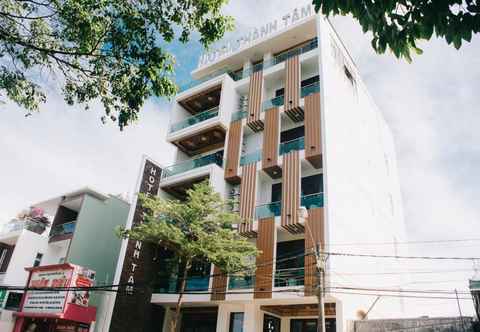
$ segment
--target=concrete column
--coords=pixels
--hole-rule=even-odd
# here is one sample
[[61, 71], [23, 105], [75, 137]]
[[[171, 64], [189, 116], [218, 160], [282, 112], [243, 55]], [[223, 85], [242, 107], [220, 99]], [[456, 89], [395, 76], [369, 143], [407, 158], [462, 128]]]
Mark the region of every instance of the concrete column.
[[286, 317], [285, 319], [285, 317], [281, 319], [281, 332], [290, 332], [290, 318]]
[[252, 66], [252, 62], [250, 60], [246, 60], [244, 63], [243, 68], [243, 77], [246, 77], [250, 75], [250, 71]]
[[251, 303], [245, 305], [244, 326], [244, 331], [253, 332], [262, 332], [263, 326], [263, 312], [260, 311], [260, 309], [259, 305]]
[[225, 305], [220, 304], [218, 308], [217, 321], [216, 332], [224, 332], [228, 331], [229, 324], [229, 320], [230, 312], [227, 306]]

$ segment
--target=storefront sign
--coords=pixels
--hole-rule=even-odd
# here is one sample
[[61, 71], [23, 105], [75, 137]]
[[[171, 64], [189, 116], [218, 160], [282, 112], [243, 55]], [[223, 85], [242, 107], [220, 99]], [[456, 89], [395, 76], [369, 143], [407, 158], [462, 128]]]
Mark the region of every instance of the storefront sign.
[[206, 66], [228, 56], [237, 51], [248, 47], [254, 44], [258, 40], [268, 37], [273, 34], [281, 31], [307, 18], [312, 16], [315, 12], [310, 2], [309, 4], [294, 9], [278, 18], [259, 27], [254, 28], [248, 33], [242, 36], [236, 40], [227, 42], [224, 46], [204, 54], [200, 58], [198, 68]]
[[[26, 292], [24, 305], [22, 310], [23, 312], [38, 313], [59, 313], [63, 312], [68, 292], [69, 291], [49, 291], [34, 290]], [[28, 287], [35, 288], [43, 288], [52, 287], [59, 288], [68, 287], [72, 278], [73, 273], [73, 269], [67, 268], [66, 269], [48, 270], [32, 271]]]
[[[37, 270], [33, 269], [31, 272], [28, 288], [59, 288], [82, 287], [91, 287], [94, 283], [94, 272], [79, 266], [69, 265], [61, 267], [54, 266], [51, 270], [47, 267], [42, 267]], [[66, 290], [53, 290], [49, 291], [37, 290], [30, 290], [26, 292], [25, 299], [22, 312], [51, 314], [64, 312], [66, 302], [88, 307], [89, 293], [88, 289], [84, 290]]]
[[[157, 267], [154, 260], [155, 254], [155, 249], [152, 245], [134, 240], [128, 240], [120, 276], [118, 282], [121, 286], [115, 300], [110, 327], [111, 332], [129, 331], [130, 332], [143, 331], [143, 325], [148, 324], [151, 311], [150, 304], [152, 291], [149, 287], [155, 276]], [[162, 169], [152, 161], [146, 159], [141, 171], [141, 179], [139, 185], [138, 192], [146, 194], [157, 195], [158, 193]], [[137, 201], [129, 223], [130, 227], [134, 227], [143, 223], [143, 209], [139, 201]]]

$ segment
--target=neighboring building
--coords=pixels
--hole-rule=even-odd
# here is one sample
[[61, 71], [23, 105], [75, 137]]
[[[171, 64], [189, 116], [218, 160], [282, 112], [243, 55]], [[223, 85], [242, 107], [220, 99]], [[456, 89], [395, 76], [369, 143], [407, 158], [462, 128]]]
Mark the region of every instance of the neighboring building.
[[[394, 243], [406, 240], [394, 145], [390, 130], [366, 89], [354, 63], [335, 31], [325, 18], [315, 14], [310, 4], [294, 11], [240, 39], [240, 47], [227, 46], [202, 57], [199, 68], [192, 73], [196, 80], [183, 87], [173, 103], [170, 128], [166, 140], [178, 148], [174, 165], [165, 168], [150, 166], [142, 168], [141, 187], [156, 188], [158, 172], [162, 174], [158, 184], [160, 196], [185, 200], [185, 191], [206, 178], [223, 197], [236, 199], [238, 212], [245, 221], [238, 229], [241, 234], [251, 239], [263, 253], [257, 258], [255, 275], [222, 276], [210, 263], [197, 263], [189, 277], [180, 326], [180, 332], [216, 331], [221, 332], [285, 332], [316, 331], [317, 301], [315, 296], [316, 278], [315, 258], [310, 255], [318, 242], [324, 251], [371, 252], [371, 248], [355, 247], [354, 242], [386, 242], [392, 245], [381, 247], [384, 254], [402, 254]], [[154, 264], [139, 242], [125, 242], [115, 281], [146, 281], [146, 266], [156, 264], [159, 271], [148, 310], [138, 298], [117, 300], [110, 331], [143, 331], [141, 324], [147, 321], [154, 331], [167, 331], [172, 311], [178, 299], [178, 283], [176, 277], [181, 271], [181, 267], [168, 270], [167, 258], [159, 256]], [[383, 264], [359, 258], [329, 257], [327, 263], [327, 288], [341, 284], [381, 287], [401, 284], [397, 276], [366, 276], [364, 272], [378, 272], [397, 268], [397, 262], [387, 261]], [[328, 288], [325, 309], [328, 332], [344, 331], [346, 319], [354, 319], [357, 310], [367, 310], [373, 302], [370, 298]], [[400, 317], [404, 309], [399, 298], [382, 298], [368, 316], [373, 318]], [[154, 316], [149, 319], [139, 319], [148, 311]], [[345, 277], [341, 272], [351, 274], [359, 276]], [[135, 318], [127, 320], [127, 311]], [[337, 244], [353, 244], [339, 248]]]
[[[28, 220], [14, 220], [4, 225], [0, 235], [0, 285], [23, 287], [27, 284], [29, 273], [25, 268], [34, 268], [47, 266], [69, 266], [73, 264], [95, 271], [95, 285], [108, 285], [112, 284], [121, 245], [121, 241], [114, 233], [115, 226], [125, 226], [130, 204], [117, 196], [105, 195], [88, 188], [85, 188], [32, 205], [41, 209], [50, 217], [51, 225], [47, 227]], [[7, 291], [3, 300], [0, 324], [0, 331], [11, 331], [15, 320], [16, 313], [19, 309], [23, 293], [19, 291]], [[110, 293], [92, 292], [90, 298], [90, 306], [96, 307], [97, 314], [96, 319], [95, 331], [103, 331], [104, 317], [104, 307], [108, 304]], [[39, 317], [34, 312], [31, 317]]]

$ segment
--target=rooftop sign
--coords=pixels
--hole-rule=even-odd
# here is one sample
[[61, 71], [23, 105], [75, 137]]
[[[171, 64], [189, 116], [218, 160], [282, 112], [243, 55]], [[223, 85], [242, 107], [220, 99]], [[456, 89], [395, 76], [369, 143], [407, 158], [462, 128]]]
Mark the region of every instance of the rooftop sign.
[[200, 57], [198, 68], [200, 68], [211, 64], [219, 60], [227, 57], [235, 52], [253, 45], [256, 41], [270, 36], [275, 33], [279, 32], [286, 29], [315, 14], [315, 12], [310, 3], [302, 7], [298, 7], [278, 18], [259, 27], [254, 28], [247, 33], [236, 40], [226, 42], [226, 44], [216, 49], [211, 50]]

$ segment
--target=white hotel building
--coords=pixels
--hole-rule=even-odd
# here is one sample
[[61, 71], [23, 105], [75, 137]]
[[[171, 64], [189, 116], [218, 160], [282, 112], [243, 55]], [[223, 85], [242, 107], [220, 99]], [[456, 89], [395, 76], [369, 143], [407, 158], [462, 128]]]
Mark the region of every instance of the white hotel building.
[[[245, 222], [238, 229], [263, 252], [256, 262], [258, 267], [252, 276], [223, 276], [210, 264], [198, 264], [188, 280], [180, 331], [255, 332], [285, 332], [316, 331], [315, 260], [311, 253], [316, 242], [327, 252], [374, 252], [370, 247], [356, 247], [354, 243], [377, 242], [393, 243], [382, 248], [384, 254], [399, 254], [394, 242], [404, 240], [404, 224], [394, 145], [391, 133], [383, 117], [370, 96], [349, 53], [328, 21], [308, 6], [291, 14], [289, 22], [280, 19], [234, 49], [228, 48], [201, 59], [199, 67], [191, 73], [195, 80], [183, 87], [176, 97], [171, 114], [171, 124], [166, 140], [178, 147], [175, 165], [164, 168], [161, 176], [159, 195], [184, 199], [186, 189], [205, 179], [226, 198], [238, 199], [238, 211]], [[382, 264], [364, 258], [329, 256], [327, 261], [326, 278], [326, 305], [327, 331], [343, 331], [347, 319], [354, 319], [358, 310], [367, 310], [376, 297], [358, 295], [335, 288], [340, 286], [389, 287], [402, 284], [396, 277], [376, 276], [371, 274], [397, 268], [389, 259]], [[178, 296], [175, 274], [165, 275], [150, 302], [162, 312], [163, 331], [168, 331], [170, 317]], [[404, 309], [399, 298], [382, 298], [369, 315], [373, 318], [401, 316]]]

